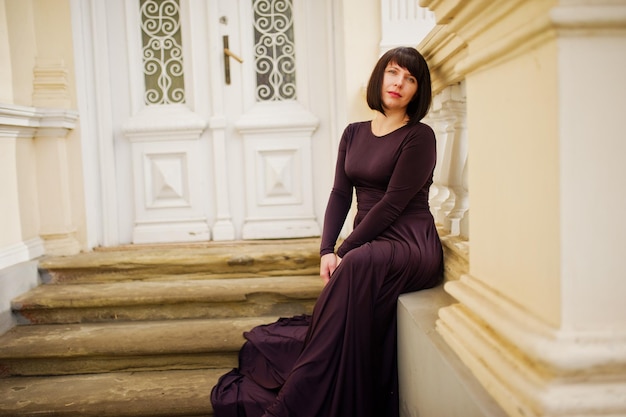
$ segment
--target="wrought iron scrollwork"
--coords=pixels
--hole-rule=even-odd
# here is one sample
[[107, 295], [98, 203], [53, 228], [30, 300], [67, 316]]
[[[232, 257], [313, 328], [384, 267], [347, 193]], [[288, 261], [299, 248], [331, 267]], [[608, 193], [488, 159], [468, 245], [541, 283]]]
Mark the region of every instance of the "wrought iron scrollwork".
[[254, 31], [255, 43], [254, 47], [255, 61], [255, 67], [257, 78], [256, 101], [276, 101], [296, 99], [296, 72], [295, 47], [293, 21], [293, 6], [291, 0], [252, 0], [254, 16]]
[[141, 11], [143, 68], [146, 89], [144, 99], [147, 105], [183, 103], [185, 99], [182, 47], [180, 24], [180, 6], [178, 0], [140, 0]]

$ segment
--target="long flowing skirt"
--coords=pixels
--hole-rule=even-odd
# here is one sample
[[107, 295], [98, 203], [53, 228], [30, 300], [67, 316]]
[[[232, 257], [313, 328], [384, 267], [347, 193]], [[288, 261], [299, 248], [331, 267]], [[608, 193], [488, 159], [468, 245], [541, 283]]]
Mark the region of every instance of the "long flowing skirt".
[[[397, 362], [396, 307], [398, 297], [403, 293], [434, 287], [442, 280], [442, 250], [431, 216], [425, 216], [421, 227], [416, 227], [414, 218], [406, 225], [398, 223], [378, 239], [351, 251], [345, 256], [318, 298], [312, 315], [282, 319], [283, 325], [273, 324], [254, 329], [245, 335], [247, 340], [240, 354], [239, 368], [224, 376], [213, 390], [211, 395], [216, 417], [397, 417], [399, 413]], [[263, 333], [268, 337], [258, 338], [254, 333]]]

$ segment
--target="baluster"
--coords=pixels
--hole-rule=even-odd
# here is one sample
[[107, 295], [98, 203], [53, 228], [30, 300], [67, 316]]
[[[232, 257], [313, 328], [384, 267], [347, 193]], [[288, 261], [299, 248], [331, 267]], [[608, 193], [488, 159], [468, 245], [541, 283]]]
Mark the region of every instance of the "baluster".
[[442, 203], [437, 219], [451, 235], [460, 235], [460, 223], [463, 219], [469, 207], [469, 197], [467, 189], [464, 185], [464, 172], [467, 164], [468, 152], [465, 94], [464, 85], [458, 84], [449, 87], [442, 105], [442, 113], [449, 121], [447, 128], [448, 136], [445, 159], [449, 164], [444, 167], [447, 171], [447, 185], [451, 195]]
[[430, 199], [431, 211], [437, 222], [453, 235], [468, 235], [468, 223], [467, 214], [469, 207], [469, 197], [467, 185], [467, 169], [468, 149], [465, 95], [464, 85], [458, 84], [448, 87], [434, 98], [432, 109], [426, 120], [432, 126], [437, 138], [437, 165], [434, 173]]
[[465, 210], [461, 219], [459, 223], [459, 235], [464, 238], [469, 239], [469, 197], [468, 174], [468, 169], [469, 159], [466, 159], [465, 164], [463, 171], [462, 178], [462, 188], [466, 196], [465, 200], [467, 204]]
[[433, 128], [436, 137], [437, 157], [436, 165], [433, 175], [433, 183], [431, 187], [429, 199], [432, 216], [436, 219], [442, 204], [449, 197], [449, 190], [446, 183], [446, 179], [447, 175], [446, 170], [442, 167], [445, 165], [444, 160], [447, 137], [447, 121], [440, 117], [441, 108], [440, 94], [433, 99], [433, 107], [425, 122]]
[[444, 202], [443, 206], [447, 209], [451, 203], [452, 205], [443, 222], [444, 228], [448, 230], [451, 235], [460, 235], [460, 223], [463, 219], [469, 207], [469, 196], [466, 185], [464, 187], [468, 154], [467, 149], [468, 145], [467, 136], [467, 130], [465, 120], [465, 110], [464, 103], [454, 103], [455, 122], [451, 125], [453, 126], [452, 152], [449, 180], [449, 187], [453, 198], [453, 202]]

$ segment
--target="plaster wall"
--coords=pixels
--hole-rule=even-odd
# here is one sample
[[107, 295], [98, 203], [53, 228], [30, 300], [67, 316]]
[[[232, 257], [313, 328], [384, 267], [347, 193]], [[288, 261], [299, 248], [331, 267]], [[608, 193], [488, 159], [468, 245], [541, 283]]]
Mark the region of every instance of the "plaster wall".
[[20, 214], [18, 200], [17, 171], [15, 155], [16, 153], [16, 143], [15, 139], [0, 138], [0, 195], [4, 196], [0, 200], [0, 231], [0, 247], [4, 246], [8, 246], [19, 241], [21, 236], [20, 226], [20, 222], [15, 220], [20, 219]]
[[71, 13], [69, 0], [33, 0], [34, 8], [33, 20], [37, 45], [36, 65], [45, 65], [47, 60], [56, 60], [62, 62], [67, 73], [67, 81], [64, 86], [67, 90], [64, 98], [57, 103], [53, 101], [46, 104], [46, 106], [55, 107], [76, 108], [74, 65], [74, 50], [73, 52]]
[[13, 98], [12, 73], [10, 55], [10, 47], [8, 30], [6, 18], [5, 4], [5, 0], [0, 0], [0, 102], [12, 102]]
[[17, 140], [15, 156], [18, 162], [16, 169], [19, 194], [17, 200], [19, 204], [19, 222], [21, 233], [20, 240], [29, 240], [38, 237], [40, 232], [39, 205], [37, 190], [37, 182], [36, 178], [37, 166], [34, 140], [30, 138], [21, 138]]
[[558, 325], [560, 321], [560, 288], [559, 161], [556, 42], [551, 41], [536, 47], [528, 53], [471, 74], [467, 76], [469, 149], [470, 156], [469, 177], [471, 193], [471, 229], [470, 274], [548, 323]]
[[625, 190], [626, 166], [624, 159], [626, 148], [623, 123], [626, 106], [626, 83], [623, 75], [626, 71], [626, 33], [619, 36], [598, 34], [592, 37], [566, 36], [560, 41], [557, 55], [562, 69], [559, 84], [560, 111], [558, 115], [560, 140], [561, 216], [560, 220], [561, 266], [563, 281], [563, 330], [610, 334], [626, 334], [626, 305], [623, 301], [626, 288], [624, 277], [624, 263], [626, 224], [622, 214], [626, 212], [626, 194]]
[[[89, 140], [80, 136], [78, 123], [76, 128], [67, 132], [67, 135], [59, 140], [43, 137], [35, 139], [38, 156], [37, 167], [41, 170], [47, 163], [67, 165], [67, 177], [55, 170], [40, 175], [39, 193], [41, 226], [49, 228], [40, 233], [71, 232], [83, 249], [88, 249], [85, 220], [84, 182], [83, 175], [81, 140]], [[66, 108], [77, 109], [75, 85], [74, 54], [72, 38], [72, 26], [70, 4], [69, 0], [34, 0], [32, 16], [37, 46], [34, 66], [38, 68], [56, 70], [59, 65], [64, 72], [64, 77], [56, 79], [54, 83], [40, 85], [41, 92], [37, 91], [34, 105], [38, 107]], [[43, 182], [50, 180], [56, 183], [56, 187], [43, 186]], [[62, 196], [54, 192], [55, 188], [63, 190]], [[47, 204], [58, 200], [60, 204]], [[50, 178], [50, 172], [58, 173]], [[41, 82], [35, 79], [34, 84]], [[58, 78], [60, 73], [55, 73]], [[32, 75], [34, 67], [30, 71]]]
[[343, 4], [344, 58], [345, 72], [340, 78], [345, 83], [346, 99], [345, 106], [347, 110], [347, 123], [371, 119], [373, 115], [366, 102], [365, 93], [371, 72], [379, 56], [379, 43], [381, 38], [380, 17], [380, 1], [343, 0]]
[[33, 2], [20, 0], [5, 0], [7, 30], [10, 42], [10, 61], [12, 73], [13, 98], [12, 104], [28, 106], [32, 105], [33, 81], [33, 70], [37, 53], [37, 43], [35, 31], [33, 26], [34, 18]]

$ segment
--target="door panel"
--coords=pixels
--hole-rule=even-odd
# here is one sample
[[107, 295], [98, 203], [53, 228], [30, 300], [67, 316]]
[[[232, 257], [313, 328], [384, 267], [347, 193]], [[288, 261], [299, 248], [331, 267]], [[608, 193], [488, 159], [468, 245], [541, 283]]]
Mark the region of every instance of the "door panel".
[[[113, 93], [112, 108], [130, 108], [130, 114], [116, 118], [114, 129], [120, 133], [115, 159], [120, 171], [132, 173], [131, 180], [118, 177], [119, 209], [130, 221], [119, 226], [130, 228], [120, 233], [136, 243], [303, 237], [319, 235], [319, 216], [315, 207], [315, 191], [313, 173], [313, 143], [321, 137], [329, 141], [328, 115], [318, 110], [330, 108], [328, 95], [311, 94], [309, 76], [319, 64], [310, 58], [313, 49], [319, 58], [327, 51], [317, 43], [317, 30], [312, 30], [311, 18], [325, 18], [326, 2], [251, 0], [186, 0], [174, 1], [126, 0], [122, 9], [119, 2], [108, 2], [110, 30], [120, 30], [114, 14], [124, 11], [126, 24], [125, 45], [118, 41], [110, 50], [124, 49], [126, 54], [112, 54], [111, 68], [128, 68], [128, 75]], [[317, 87], [327, 85], [327, 74], [318, 74]], [[328, 163], [323, 169], [332, 170], [333, 164], [327, 157]], [[230, 56], [223, 50], [227, 38]], [[179, 59], [179, 65], [167, 66]]]

